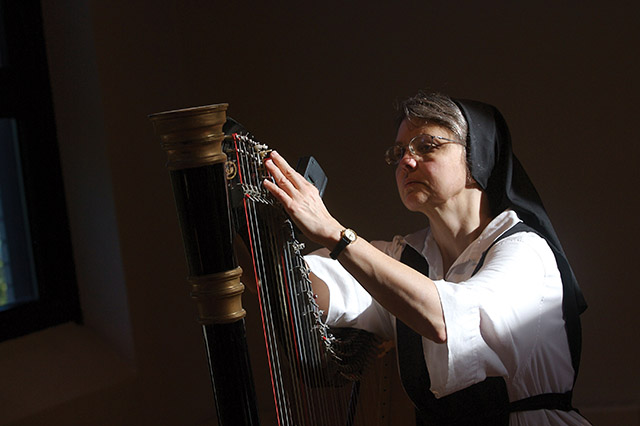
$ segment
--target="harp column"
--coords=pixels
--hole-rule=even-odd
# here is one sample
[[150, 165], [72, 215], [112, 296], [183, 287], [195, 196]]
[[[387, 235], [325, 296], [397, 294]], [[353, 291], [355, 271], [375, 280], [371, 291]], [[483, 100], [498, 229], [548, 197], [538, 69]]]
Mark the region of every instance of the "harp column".
[[223, 131], [228, 103], [156, 113], [149, 116], [168, 158], [167, 165], [171, 179], [189, 272], [188, 280], [202, 326], [220, 426], [259, 425], [256, 398], [248, 352], [244, 319], [245, 313], [240, 299], [245, 286], [239, 281], [242, 271], [238, 266], [233, 249], [233, 232], [229, 210], [225, 166], [226, 156], [222, 151]]

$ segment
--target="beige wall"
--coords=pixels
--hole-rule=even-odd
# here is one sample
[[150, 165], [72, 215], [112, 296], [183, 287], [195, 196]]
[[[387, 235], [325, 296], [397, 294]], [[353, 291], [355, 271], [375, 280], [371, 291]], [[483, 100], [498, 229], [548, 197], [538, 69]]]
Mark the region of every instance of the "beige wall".
[[639, 6], [631, 2], [575, 2], [573, 6], [558, 6], [556, 2], [415, 2], [394, 6], [364, 2], [316, 3], [312, 6], [243, 6], [211, 1], [104, 1], [44, 0], [44, 14], [57, 123], [85, 326], [66, 325], [0, 344], [1, 425], [132, 424], [197, 425], [216, 422], [202, 343], [185, 280], [186, 268], [165, 161], [146, 116], [158, 111], [219, 102], [230, 102], [229, 114], [292, 160], [309, 153], [317, 157], [330, 178], [325, 200], [333, 214], [368, 239], [386, 238], [422, 227], [422, 219], [405, 213], [396, 196], [392, 175], [381, 159], [382, 150], [394, 136], [392, 102], [423, 87], [498, 105], [510, 125], [516, 151], [540, 191], [590, 304], [583, 318], [584, 338], [583, 363], [575, 394], [575, 403], [599, 425], [639, 424], [638, 320], [632, 305], [640, 298], [634, 268], [639, 237], [637, 163], [640, 152], [637, 125]]

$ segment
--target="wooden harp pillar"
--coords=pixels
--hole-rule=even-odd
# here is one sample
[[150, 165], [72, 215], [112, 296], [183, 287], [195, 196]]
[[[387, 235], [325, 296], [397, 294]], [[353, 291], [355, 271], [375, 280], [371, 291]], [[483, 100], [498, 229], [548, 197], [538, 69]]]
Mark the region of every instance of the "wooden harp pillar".
[[246, 338], [246, 332], [241, 297], [244, 287], [240, 282], [241, 270], [238, 266], [233, 247], [233, 232], [228, 202], [225, 166], [226, 156], [222, 150], [223, 133], [222, 128], [226, 120], [227, 103], [157, 113], [149, 116], [168, 158], [167, 165], [170, 174], [188, 267], [191, 294], [195, 301], [203, 331], [219, 422], [220, 426], [259, 425], [254, 387]]

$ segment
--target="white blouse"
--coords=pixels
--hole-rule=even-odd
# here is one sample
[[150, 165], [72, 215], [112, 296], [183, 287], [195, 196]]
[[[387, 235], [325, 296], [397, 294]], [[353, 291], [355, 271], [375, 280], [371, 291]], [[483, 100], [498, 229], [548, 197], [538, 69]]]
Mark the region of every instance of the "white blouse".
[[[517, 233], [501, 240], [488, 252], [483, 266], [476, 275], [471, 276], [482, 255], [497, 237], [520, 221], [515, 212], [507, 210], [494, 219], [474, 242], [469, 245], [444, 276], [440, 251], [428, 229], [404, 237], [396, 237], [390, 242], [372, 242], [375, 246], [395, 259], [399, 259], [405, 244], [409, 244], [429, 261], [429, 276], [435, 283], [441, 300], [446, 326], [447, 342], [440, 345], [423, 337], [423, 349], [431, 381], [431, 391], [438, 398], [480, 382], [489, 376], [504, 376], [511, 401], [549, 392], [563, 393], [571, 389], [574, 375], [562, 313], [562, 283], [553, 253], [544, 239], [533, 233]], [[336, 261], [330, 258], [324, 248], [305, 257], [312, 272], [326, 283], [330, 292], [330, 306], [327, 313], [327, 323], [332, 326], [361, 328], [377, 334], [386, 339], [395, 339], [395, 318], [371, 297], [363, 287]], [[510, 425], [589, 425], [578, 413], [552, 410], [536, 410], [510, 414]]]

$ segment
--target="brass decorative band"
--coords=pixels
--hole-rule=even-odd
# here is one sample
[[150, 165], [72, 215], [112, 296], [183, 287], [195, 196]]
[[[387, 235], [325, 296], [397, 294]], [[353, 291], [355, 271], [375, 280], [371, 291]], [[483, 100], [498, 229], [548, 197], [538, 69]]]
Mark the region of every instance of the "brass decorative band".
[[199, 316], [199, 322], [202, 324], [222, 324], [234, 322], [245, 317], [246, 312], [242, 307], [242, 303], [241, 296], [244, 290], [244, 286], [240, 281], [240, 277], [242, 273], [242, 269], [238, 267], [235, 269], [205, 276], [189, 277], [188, 281], [191, 285], [191, 296], [196, 300]]
[[226, 156], [222, 151], [221, 144], [224, 138], [222, 128], [226, 120], [226, 111], [229, 104], [223, 103], [162, 112], [150, 115], [149, 118], [152, 122], [155, 130], [161, 141], [161, 146], [168, 154], [167, 168], [174, 170], [197, 167], [218, 163], [226, 163]]

